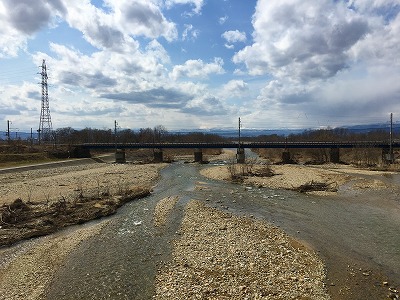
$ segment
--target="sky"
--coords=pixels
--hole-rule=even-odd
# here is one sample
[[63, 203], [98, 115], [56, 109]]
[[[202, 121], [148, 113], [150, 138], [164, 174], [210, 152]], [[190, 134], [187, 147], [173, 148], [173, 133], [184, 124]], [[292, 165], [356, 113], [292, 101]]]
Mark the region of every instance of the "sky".
[[162, 125], [168, 130], [191, 129], [236, 128], [240, 116], [242, 128], [270, 129], [317, 128], [388, 122], [391, 112], [396, 122], [400, 119], [400, 0], [51, 0], [0, 0], [0, 131], [5, 131], [8, 119], [13, 129], [23, 131], [39, 128], [41, 104], [41, 66], [44, 59], [47, 67], [50, 112], [53, 128], [113, 128], [115, 119], [120, 128], [144, 128]]

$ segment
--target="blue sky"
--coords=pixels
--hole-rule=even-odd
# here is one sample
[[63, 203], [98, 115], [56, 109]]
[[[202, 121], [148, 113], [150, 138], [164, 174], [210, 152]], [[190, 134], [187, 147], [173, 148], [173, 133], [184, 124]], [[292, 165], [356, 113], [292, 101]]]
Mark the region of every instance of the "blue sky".
[[116, 119], [121, 128], [137, 128], [164, 125], [168, 130], [223, 127], [235, 127], [240, 116], [244, 128], [312, 128], [381, 122], [387, 122], [391, 112], [398, 121], [400, 113], [400, 0], [245, 0], [0, 0], [0, 125], [0, 131], [9, 119], [17, 130], [37, 129], [39, 125], [41, 94], [39, 67], [45, 58], [48, 70], [50, 110], [54, 128], [69, 127], [78, 128], [112, 128]]

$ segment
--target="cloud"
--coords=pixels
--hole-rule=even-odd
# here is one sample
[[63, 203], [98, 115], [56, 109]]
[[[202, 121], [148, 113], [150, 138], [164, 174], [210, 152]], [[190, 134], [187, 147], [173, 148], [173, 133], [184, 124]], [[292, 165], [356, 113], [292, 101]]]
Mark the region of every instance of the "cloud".
[[229, 18], [226, 14], [225, 16], [219, 18], [219, 24], [221, 24], [221, 25], [225, 23], [228, 19]]
[[178, 37], [175, 24], [167, 20], [162, 13], [159, 6], [153, 1], [136, 0], [132, 1], [122, 0], [118, 1], [114, 0], [106, 0], [105, 3], [108, 10], [98, 8], [86, 1], [76, 0], [69, 0], [65, 19], [70, 26], [79, 30], [83, 33], [86, 40], [94, 46], [100, 49], [113, 49], [117, 51], [121, 51], [126, 43], [131, 42], [131, 37], [142, 36], [150, 38], [157, 38], [161, 36], [170, 42]]
[[238, 52], [233, 59], [235, 63], [244, 63], [250, 74], [255, 75], [271, 74], [277, 77], [289, 76], [295, 80], [304, 81], [323, 78], [329, 78], [347, 68], [351, 58], [349, 52], [352, 47], [364, 39], [371, 30], [367, 19], [360, 16], [352, 9], [346, 6], [344, 2], [334, 2], [327, 0], [322, 0], [317, 2], [309, 0], [305, 1], [297, 0], [271, 1], [261, 0], [257, 4], [256, 11], [253, 17], [254, 36], [254, 43]]
[[5, 57], [13, 57], [17, 56], [19, 50], [26, 50], [27, 40], [32, 37], [37, 32], [48, 25], [52, 21], [55, 16], [64, 11], [64, 7], [60, 0], [47, 1], [39, 0], [34, 2], [27, 0], [16, 1], [10, 0], [5, 0], [0, 3], [0, 58]]
[[249, 90], [248, 84], [242, 80], [232, 80], [230, 81], [222, 87], [222, 91], [223, 91], [221, 96], [227, 98], [231, 97], [240, 96], [245, 92]]
[[182, 34], [182, 41], [189, 40], [195, 41], [197, 38], [200, 32], [199, 30], [195, 29], [194, 29], [193, 25], [189, 24], [185, 24], [184, 26], [185, 28]]
[[51, 17], [51, 5], [44, 1], [38, 1], [33, 4], [31, 0], [22, 0], [18, 1], [10, 0], [4, 0], [3, 3], [5, 9], [7, 13], [5, 18], [11, 23], [12, 27], [16, 29], [23, 34], [29, 35], [37, 31], [48, 23]]
[[37, 32], [52, 23], [55, 17], [59, 17], [59, 22], [65, 20], [69, 26], [82, 32], [83, 36], [90, 44], [99, 49], [110, 49], [116, 51], [124, 51], [127, 44], [135, 43], [132, 37], [142, 36], [153, 39], [163, 37], [168, 41], [176, 40], [177, 36], [176, 25], [165, 18], [161, 11], [161, 3], [154, 1], [137, 0], [133, 1], [123, 0], [105, 0], [103, 9], [95, 6], [88, 0], [38, 0], [34, 1], [26, 0], [15, 1], [11, 0], [4, 0], [0, 5], [0, 57], [15, 56], [20, 49], [25, 49], [27, 40]]
[[39, 123], [40, 111], [41, 97], [40, 88], [38, 84], [24, 82], [23, 84], [17, 86], [13, 85], [3, 86], [0, 90], [1, 101], [0, 104], [0, 119], [9, 120], [13, 121], [13, 127], [22, 129], [26, 124], [27, 120], [30, 120], [36, 127]]
[[134, 1], [126, 0], [107, 0], [107, 2], [114, 12], [113, 17], [118, 27], [121, 27], [124, 33], [135, 35], [142, 35], [151, 38], [157, 38], [162, 36], [169, 41], [171, 41], [177, 38], [177, 34], [176, 25], [172, 22], [168, 21], [162, 13], [158, 1], [154, 1], [138, 0]]
[[178, 109], [182, 108], [193, 96], [186, 94], [174, 89], [167, 89], [163, 87], [153, 89], [140, 91], [134, 91], [127, 93], [123, 93], [103, 94], [99, 96], [102, 98], [106, 98], [115, 100], [124, 101], [134, 104], [142, 104], [148, 107], [153, 108]]
[[222, 34], [222, 37], [230, 44], [238, 42], [245, 42], [246, 40], [246, 34], [245, 32], [241, 32], [237, 30], [233, 30], [235, 31], [227, 31]]
[[224, 61], [220, 58], [215, 58], [213, 63], [204, 63], [201, 59], [195, 60], [190, 60], [186, 61], [184, 65], [175, 65], [169, 76], [175, 80], [181, 77], [198, 78], [202, 78], [202, 79], [206, 78], [211, 74], [220, 74], [224, 73], [223, 65]]
[[398, 101], [400, 94], [400, 87], [396, 84], [400, 79], [400, 72], [394, 67], [389, 70], [370, 70], [362, 70], [365, 75], [361, 78], [356, 74], [360, 74], [361, 70], [355, 69], [350, 72], [340, 73], [334, 78], [320, 82], [308, 83], [293, 82], [286, 78], [270, 80], [262, 89], [256, 100], [252, 104], [255, 110], [263, 111], [268, 110], [271, 115], [279, 115], [286, 120], [286, 124], [292, 124], [301, 125], [297, 119], [298, 114], [309, 116], [307, 122], [312, 122], [313, 127], [319, 123], [325, 126], [340, 126], [359, 123], [368, 123], [385, 120], [390, 111], [396, 111], [400, 109]]
[[175, 5], [180, 4], [180, 5], [189, 4], [194, 6], [193, 11], [194, 14], [199, 14], [201, 13], [201, 9], [204, 4], [204, 0], [166, 0], [165, 3], [168, 9]]
[[309, 115], [307, 122], [316, 120], [330, 126], [338, 126], [357, 123], [366, 123], [387, 118], [388, 112], [400, 109], [398, 102], [400, 95], [400, 89], [396, 83], [400, 80], [400, 60], [396, 59], [400, 50], [400, 5], [394, 1], [358, 1], [342, 2], [320, 1], [316, 2], [302, 1], [269, 1], [259, 0], [253, 20], [253, 45], [244, 48], [235, 55], [233, 60], [237, 63], [244, 63], [250, 75], [268, 75], [266, 83], [252, 104], [255, 110], [268, 110], [272, 116], [288, 119], [285, 124], [289, 127], [302, 121], [296, 120], [296, 115]]
[[100, 97], [130, 103], [128, 104], [142, 105], [150, 109], [156, 109], [173, 110], [185, 114], [189, 114], [198, 116], [205, 115], [209, 116], [226, 114], [227, 110], [221, 100], [209, 93], [200, 87], [193, 87], [189, 90], [187, 90], [188, 86], [178, 86], [178, 88], [170, 88], [160, 87], [152, 89], [139, 91], [134, 91], [127, 93], [102, 94]]
[[[63, 89], [72, 90], [78, 94], [71, 98], [77, 99], [77, 95], [82, 95], [96, 99], [103, 94], [127, 94], [133, 91], [140, 91], [154, 89], [160, 86], [165, 86], [168, 73], [163, 64], [169, 62], [169, 58], [164, 48], [157, 41], [152, 40], [141, 51], [134, 42], [129, 49], [127, 44], [125, 52], [115, 52], [107, 49], [87, 55], [81, 53], [74, 49], [58, 44], [51, 43], [50, 47], [54, 55], [54, 58], [44, 53], [37, 53], [33, 55], [33, 60], [38, 62], [45, 58], [49, 68], [49, 83], [57, 86]], [[63, 98], [69, 97], [64, 93]]]
[[210, 95], [205, 95], [196, 98], [189, 102], [182, 110], [182, 112], [197, 116], [201, 115], [212, 116], [224, 115], [229, 111], [220, 100], [214, 96]]

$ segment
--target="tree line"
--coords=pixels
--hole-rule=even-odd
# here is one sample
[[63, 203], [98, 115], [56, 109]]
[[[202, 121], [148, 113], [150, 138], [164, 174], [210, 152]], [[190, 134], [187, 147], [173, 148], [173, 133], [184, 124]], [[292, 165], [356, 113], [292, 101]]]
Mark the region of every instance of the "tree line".
[[116, 142], [121, 143], [154, 143], [171, 142], [207, 142], [209, 143], [225, 141], [227, 139], [215, 134], [197, 132], [189, 133], [176, 133], [169, 132], [163, 125], [159, 125], [153, 128], [142, 128], [137, 130], [127, 129], [120, 129], [116, 131], [109, 129], [99, 129], [87, 128], [80, 130], [76, 130], [70, 127], [62, 128], [55, 130], [54, 135], [54, 139], [57, 144], [71, 144], [94, 143], [112, 143]]

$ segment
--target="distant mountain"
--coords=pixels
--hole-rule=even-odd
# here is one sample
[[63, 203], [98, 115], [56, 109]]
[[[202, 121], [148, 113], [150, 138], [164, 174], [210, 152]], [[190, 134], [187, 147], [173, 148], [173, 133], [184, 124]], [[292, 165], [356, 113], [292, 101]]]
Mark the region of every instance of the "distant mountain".
[[[340, 127], [355, 133], [368, 133], [368, 132], [380, 130], [389, 132], [390, 130], [390, 124], [384, 123], [380, 123], [378, 124], [356, 125], [350, 126], [346, 126]], [[393, 127], [393, 132], [395, 133], [399, 133], [400, 131], [400, 124], [394, 122]]]
[[[263, 135], [272, 135], [277, 134], [275, 135], [285, 136], [291, 134], [296, 134], [301, 133], [305, 131], [305, 129], [241, 129], [240, 133], [242, 137], [253, 137]], [[181, 130], [171, 131], [171, 133], [185, 134], [192, 133], [196, 133], [215, 134], [226, 138], [233, 137], [238, 137], [238, 129], [232, 128], [213, 128], [211, 129], [203, 129], [185, 130]]]
[[[306, 128], [302, 129], [241, 129], [241, 137], [254, 137], [262, 135], [272, 135], [287, 136], [291, 134], [300, 134], [306, 131], [318, 130], [318, 128]], [[386, 123], [376, 123], [378, 124], [355, 125], [338, 127], [332, 129], [345, 129], [350, 132], [357, 133], [367, 133], [372, 131], [381, 130], [389, 132], [390, 130], [390, 125]], [[205, 133], [216, 134], [225, 137], [238, 137], [238, 129], [232, 128], [213, 128], [211, 129], [206, 129], [184, 130], [173, 131], [172, 133], [187, 133], [200, 132]], [[400, 124], [395, 123], [397, 124], [393, 124], [393, 133], [400, 133]]]

